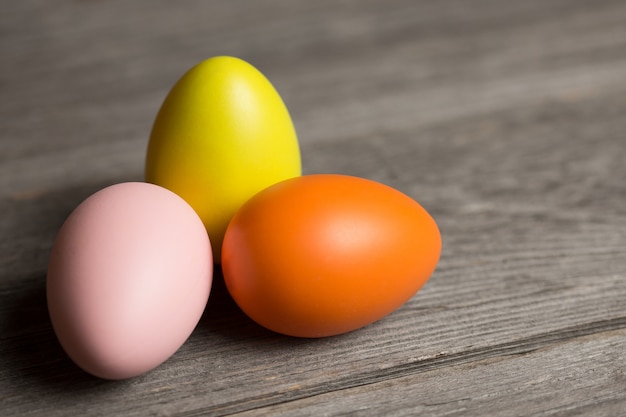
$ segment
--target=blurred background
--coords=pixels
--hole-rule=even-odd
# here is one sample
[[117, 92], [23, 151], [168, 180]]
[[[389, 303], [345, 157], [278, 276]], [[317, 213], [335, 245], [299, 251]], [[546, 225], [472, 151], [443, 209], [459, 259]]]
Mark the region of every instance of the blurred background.
[[[597, 0], [588, 8], [588, 2], [572, 0], [549, 1], [447, 0], [443, 3], [427, 1], [318, 1], [314, 2], [252, 1], [206, 2], [42, 1], [4, 2], [0, 18], [2, 63], [0, 67], [1, 174], [22, 167], [30, 189], [65, 187], [87, 181], [141, 176], [143, 154], [154, 116], [170, 87], [190, 67], [207, 57], [224, 54], [238, 56], [255, 65], [273, 82], [289, 108], [304, 150], [327, 141], [382, 140], [396, 136], [428, 142], [432, 129], [466, 120], [465, 131], [502, 129], [515, 136], [516, 130], [498, 126], [490, 114], [507, 112], [507, 122], [526, 128], [534, 118], [554, 119], [555, 113], [612, 90], [608, 98], [616, 102], [602, 111], [623, 109], [624, 76], [626, 69], [626, 7], [615, 1]], [[326, 167], [303, 153], [305, 171], [319, 171]], [[5, 192], [16, 191], [6, 175], [0, 175], [0, 188]], [[60, 163], [41, 167], [36, 156], [46, 154]], [[341, 144], [328, 158], [342, 158]], [[557, 123], [543, 129], [569, 129]], [[342, 170], [360, 170], [349, 162]], [[372, 158], [364, 149], [362, 158]]]

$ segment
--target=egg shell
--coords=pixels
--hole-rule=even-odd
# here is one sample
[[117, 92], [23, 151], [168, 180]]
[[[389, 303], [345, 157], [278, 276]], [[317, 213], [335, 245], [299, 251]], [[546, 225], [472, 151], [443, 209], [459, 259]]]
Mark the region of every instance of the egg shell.
[[240, 206], [257, 192], [275, 183], [301, 174], [300, 152], [295, 130], [287, 109], [280, 96], [267, 78], [249, 63], [234, 57], [220, 56], [203, 61], [188, 71], [173, 87], [160, 108], [152, 129], [146, 157], [145, 176], [146, 181], [166, 187], [184, 198], [202, 218], [211, 239], [215, 260], [219, 261], [223, 236], [229, 221]]
[[388, 186], [362, 178], [330, 174], [317, 174], [286, 180], [256, 194], [234, 216], [225, 235], [222, 256], [222, 268], [226, 285], [234, 300], [249, 317], [266, 328], [291, 336], [312, 337], [330, 336], [354, 330], [380, 319], [400, 307], [420, 289], [435, 270], [441, 252], [441, 236], [435, 221], [423, 207], [406, 195]]
[[81, 203], [70, 215], [60, 229], [51, 251], [47, 277], [47, 297], [50, 316], [54, 330], [63, 348], [73, 361], [87, 372], [105, 379], [122, 379], [136, 376], [154, 368], [174, 354], [190, 335], [200, 319], [208, 299], [212, 281], [213, 265], [209, 239], [201, 221], [192, 208], [181, 198], [167, 189], [146, 183], [121, 183], [100, 190]]

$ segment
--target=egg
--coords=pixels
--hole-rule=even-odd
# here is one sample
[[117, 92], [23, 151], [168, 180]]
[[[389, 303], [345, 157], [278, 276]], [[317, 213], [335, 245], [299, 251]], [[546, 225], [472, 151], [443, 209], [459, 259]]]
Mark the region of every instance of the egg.
[[188, 338], [199, 321], [207, 302], [211, 288], [213, 269], [212, 255], [209, 238], [199, 217], [184, 200], [169, 190], [152, 184], [131, 182], [113, 185], [97, 192], [81, 203], [69, 216], [58, 233], [50, 254], [47, 278], [47, 296], [49, 315], [58, 340], [71, 359], [87, 372], [104, 379], [121, 379], [133, 377], [153, 369], [173, 355]]
[[173, 87], [165, 99], [154, 122], [146, 155], [145, 176], [146, 181], [166, 187], [184, 198], [199, 214], [209, 234], [213, 247], [215, 261], [219, 261], [223, 236], [230, 219], [241, 205], [257, 192], [275, 183], [302, 174], [299, 146], [294, 126], [284, 102], [267, 78], [249, 63], [235, 57], [219, 56], [203, 61], [189, 70]]
[[229, 224], [224, 240], [222, 254], [222, 269], [227, 289], [241, 309], [252, 319], [268, 329], [287, 335], [303, 337], [324, 337], [352, 331], [380, 319], [400, 307], [420, 289], [435, 270], [441, 252], [441, 236], [436, 223], [426, 210], [410, 197], [386, 185], [362, 178], [332, 174], [316, 174], [285, 180], [258, 193], [242, 206]]

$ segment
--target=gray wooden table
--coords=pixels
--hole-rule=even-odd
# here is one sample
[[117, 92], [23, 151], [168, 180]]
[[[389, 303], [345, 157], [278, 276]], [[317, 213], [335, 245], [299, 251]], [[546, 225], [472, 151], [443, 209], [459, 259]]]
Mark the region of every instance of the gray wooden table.
[[[328, 415], [388, 416], [393, 415], [555, 415], [626, 416], [626, 2], [621, 0], [327, 1], [184, 1], [38, 1], [1, 2], [0, 18], [0, 415], [7, 416]], [[440, 224], [444, 245], [440, 264], [428, 284], [400, 310], [368, 327], [338, 337], [310, 340], [280, 336], [255, 325], [234, 305], [218, 277], [202, 322], [180, 351], [156, 370], [129, 381], [109, 382], [90, 377], [72, 364], [57, 343], [48, 318], [44, 288], [49, 251], [57, 231], [69, 212], [88, 195], [116, 181], [142, 180], [143, 160], [151, 124], [165, 94], [179, 76], [198, 61], [220, 54], [240, 56], [255, 65], [274, 83], [290, 110], [300, 138], [305, 173], [332, 172], [362, 176], [391, 185], [417, 199]]]

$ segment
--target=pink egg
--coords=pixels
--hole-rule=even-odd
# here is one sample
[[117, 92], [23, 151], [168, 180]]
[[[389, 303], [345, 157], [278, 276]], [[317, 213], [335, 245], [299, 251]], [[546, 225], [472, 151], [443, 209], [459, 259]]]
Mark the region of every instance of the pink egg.
[[75, 363], [89, 373], [105, 379], [123, 379], [139, 375], [156, 367], [175, 353], [188, 338], [199, 321], [207, 302], [212, 282], [213, 264], [210, 242], [202, 221], [187, 203], [171, 191], [155, 185], [135, 182], [114, 185], [99, 191], [80, 204], [67, 219], [59, 232], [51, 252], [47, 280], [48, 309], [55, 332], [63, 348]]

